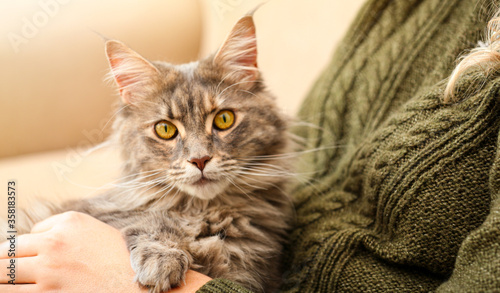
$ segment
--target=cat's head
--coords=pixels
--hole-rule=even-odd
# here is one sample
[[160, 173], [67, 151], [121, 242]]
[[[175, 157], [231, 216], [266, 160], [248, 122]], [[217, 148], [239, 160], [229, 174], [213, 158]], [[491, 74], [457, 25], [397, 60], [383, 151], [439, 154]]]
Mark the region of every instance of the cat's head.
[[203, 60], [181, 65], [174, 65], [163, 62], [150, 62], [118, 41], [107, 41], [106, 50], [112, 75], [119, 89], [122, 105], [115, 122], [115, 133], [126, 161], [126, 174], [137, 174], [163, 187], [165, 192], [180, 190], [186, 194], [202, 199], [211, 199], [228, 190], [244, 193], [251, 188], [265, 188], [273, 184], [273, 173], [280, 172], [280, 166], [274, 165], [272, 156], [283, 152], [287, 143], [287, 122], [275, 104], [274, 99], [264, 88], [257, 65], [257, 50], [254, 24], [251, 16], [246, 16], [239, 20], [217, 53]]

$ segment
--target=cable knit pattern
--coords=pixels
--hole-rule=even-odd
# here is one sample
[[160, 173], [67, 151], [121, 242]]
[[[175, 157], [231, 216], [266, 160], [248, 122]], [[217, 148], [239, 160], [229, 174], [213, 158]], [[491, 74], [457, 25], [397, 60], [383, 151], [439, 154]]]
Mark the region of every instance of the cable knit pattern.
[[309, 183], [297, 186], [294, 191], [297, 219], [287, 247], [282, 289], [287, 292], [488, 292], [500, 289], [500, 158], [499, 151], [500, 113], [500, 76], [484, 77], [481, 72], [471, 72], [460, 80], [457, 91], [463, 101], [449, 106], [442, 103], [443, 81], [451, 72], [460, 53], [475, 46], [482, 35], [494, 7], [500, 6], [499, 0], [370, 0], [366, 4], [335, 53], [331, 63], [312, 89], [300, 112], [300, 118], [319, 127], [299, 128], [295, 132], [307, 139], [308, 148], [321, 148], [316, 152], [305, 154], [300, 172], [315, 172]]
[[252, 292], [247, 289], [242, 287], [228, 280], [224, 279], [218, 279], [207, 282], [202, 288], [201, 288], [196, 292], [201, 293], [211, 293], [222, 292], [243, 293], [250, 293]]

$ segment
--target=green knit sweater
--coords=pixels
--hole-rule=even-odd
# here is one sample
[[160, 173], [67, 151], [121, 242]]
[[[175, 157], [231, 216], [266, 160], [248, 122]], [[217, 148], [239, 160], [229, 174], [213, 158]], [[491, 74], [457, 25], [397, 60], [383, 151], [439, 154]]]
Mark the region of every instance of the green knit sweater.
[[[499, 153], [500, 109], [500, 76], [485, 77], [481, 72], [471, 73], [460, 79], [458, 93], [459, 102], [447, 105], [442, 103], [443, 81], [451, 72], [460, 53], [475, 46], [482, 36], [488, 21], [500, 1], [484, 0], [372, 0], [367, 2], [336, 52], [331, 63], [315, 85], [302, 107], [300, 118], [320, 127], [295, 130], [308, 140], [308, 148], [322, 148], [306, 156], [300, 172], [316, 171], [311, 183], [294, 189], [297, 217], [286, 252], [282, 290], [288, 292], [483, 292], [500, 291], [500, 157]], [[226, 280], [213, 280], [201, 288], [199, 292], [242, 292], [246, 290]]]

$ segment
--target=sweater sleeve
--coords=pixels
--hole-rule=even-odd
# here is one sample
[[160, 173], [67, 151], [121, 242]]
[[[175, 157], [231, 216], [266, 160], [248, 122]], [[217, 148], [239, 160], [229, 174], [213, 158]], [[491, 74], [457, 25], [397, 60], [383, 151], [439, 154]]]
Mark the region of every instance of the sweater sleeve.
[[224, 279], [213, 279], [197, 290], [197, 292], [202, 293], [225, 293], [223, 292], [232, 293], [249, 293], [253, 292], [231, 281]]
[[444, 283], [438, 288], [437, 292], [492, 292], [500, 289], [500, 186], [500, 141], [499, 141], [495, 160], [492, 167], [489, 185], [492, 192], [492, 200], [490, 212], [484, 223], [477, 229], [470, 234], [463, 242], [458, 253], [454, 270], [449, 280]]

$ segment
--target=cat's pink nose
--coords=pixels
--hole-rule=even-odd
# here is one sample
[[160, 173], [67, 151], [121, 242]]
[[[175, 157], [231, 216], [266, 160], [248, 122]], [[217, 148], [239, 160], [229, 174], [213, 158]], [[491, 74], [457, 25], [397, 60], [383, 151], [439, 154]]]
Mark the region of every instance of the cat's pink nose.
[[206, 163], [212, 158], [208, 156], [204, 156], [200, 158], [192, 158], [187, 162], [189, 162], [196, 166], [197, 166], [202, 172], [205, 167]]

